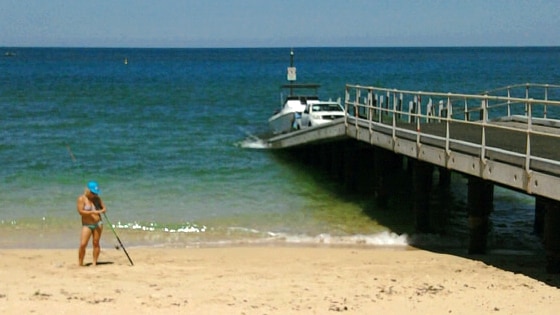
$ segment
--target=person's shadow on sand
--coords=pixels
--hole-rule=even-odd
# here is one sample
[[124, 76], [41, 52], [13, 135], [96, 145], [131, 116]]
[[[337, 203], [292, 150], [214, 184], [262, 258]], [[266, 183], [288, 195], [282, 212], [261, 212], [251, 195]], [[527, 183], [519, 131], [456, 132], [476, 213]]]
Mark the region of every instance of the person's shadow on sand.
[[[113, 262], [97, 262], [97, 265], [108, 265], [113, 264]], [[94, 265], [91, 263], [88, 263], [84, 264], [84, 266], [88, 267]]]

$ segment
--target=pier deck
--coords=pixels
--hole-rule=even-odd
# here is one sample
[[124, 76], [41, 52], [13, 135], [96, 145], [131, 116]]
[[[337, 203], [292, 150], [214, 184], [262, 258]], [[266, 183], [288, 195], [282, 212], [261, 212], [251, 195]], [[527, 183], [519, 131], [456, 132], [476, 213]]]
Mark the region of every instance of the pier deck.
[[[546, 98], [521, 98], [509, 96], [474, 95], [403, 91], [380, 88], [348, 85], [346, 93], [345, 107], [348, 113], [345, 119], [317, 127], [276, 136], [268, 140], [270, 148], [279, 149], [349, 139], [353, 139], [409, 157], [451, 170], [479, 177], [514, 189], [560, 201], [560, 120], [554, 117], [560, 118], [560, 102], [549, 100], [550, 89], [558, 86], [527, 85], [517, 86], [526, 90], [539, 88], [545, 92]], [[508, 94], [512, 93], [510, 86]]]

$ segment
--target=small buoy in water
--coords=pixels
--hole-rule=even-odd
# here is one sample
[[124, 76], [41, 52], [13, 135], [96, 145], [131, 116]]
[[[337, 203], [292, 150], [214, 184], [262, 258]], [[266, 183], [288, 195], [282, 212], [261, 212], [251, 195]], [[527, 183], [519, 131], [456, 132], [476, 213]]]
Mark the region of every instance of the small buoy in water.
[[126, 58], [124, 58], [124, 64], [127, 65], [128, 63], [128, 59]]

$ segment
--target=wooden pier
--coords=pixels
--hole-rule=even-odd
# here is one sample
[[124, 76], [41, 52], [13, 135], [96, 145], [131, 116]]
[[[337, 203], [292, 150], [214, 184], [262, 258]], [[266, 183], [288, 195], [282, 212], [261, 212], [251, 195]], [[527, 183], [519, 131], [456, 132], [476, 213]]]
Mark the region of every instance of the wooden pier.
[[466, 203], [470, 233], [468, 253], [485, 253], [486, 249], [489, 215], [493, 208], [493, 192], [495, 184], [536, 197], [534, 231], [542, 236], [547, 258], [547, 271], [560, 274], [560, 100], [560, 85], [522, 84], [477, 94], [463, 94], [409, 91], [347, 84], [345, 100], [346, 117], [328, 124], [275, 136], [267, 141], [272, 149], [303, 149], [315, 159], [340, 173], [340, 178], [350, 185], [372, 187], [381, 203], [388, 193], [381, 184], [390, 174], [387, 170], [397, 161], [407, 160], [412, 172], [414, 213], [418, 232], [431, 231], [429, 198], [434, 170], [439, 171], [439, 185], [449, 183], [450, 172], [457, 172], [468, 177], [468, 199]]

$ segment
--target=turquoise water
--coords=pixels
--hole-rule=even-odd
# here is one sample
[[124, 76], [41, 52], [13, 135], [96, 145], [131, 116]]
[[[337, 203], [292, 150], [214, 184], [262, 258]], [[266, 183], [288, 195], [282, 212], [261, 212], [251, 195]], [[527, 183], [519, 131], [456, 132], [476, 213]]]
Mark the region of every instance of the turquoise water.
[[[240, 242], [252, 242], [404, 244], [415, 238], [409, 221], [410, 209], [394, 203], [387, 209], [378, 208], [370, 198], [348, 196], [334, 183], [262, 148], [258, 138], [267, 132], [267, 119], [280, 104], [279, 86], [285, 81], [290, 49], [102, 49], [4, 48], [17, 54], [0, 60], [0, 247], [76, 247], [81, 221], [75, 209], [76, 197], [84, 191], [86, 180], [95, 179], [100, 183], [110, 219], [124, 242], [134, 246], [194, 246]], [[558, 83], [560, 78], [560, 48], [295, 48], [298, 81], [322, 83], [321, 98], [343, 98], [345, 83], [372, 85], [414, 90], [471, 93], [517, 83]], [[492, 238], [500, 246], [514, 246], [531, 240], [533, 199], [500, 189], [496, 194], [496, 222]], [[461, 177], [455, 177], [453, 191], [454, 199], [451, 232], [445, 239], [438, 237], [435, 242], [463, 243], [465, 230], [464, 196], [466, 187]], [[103, 240], [105, 247], [115, 242], [110, 230], [106, 228]], [[389, 227], [378, 222], [397, 222]]]

